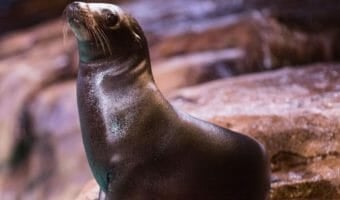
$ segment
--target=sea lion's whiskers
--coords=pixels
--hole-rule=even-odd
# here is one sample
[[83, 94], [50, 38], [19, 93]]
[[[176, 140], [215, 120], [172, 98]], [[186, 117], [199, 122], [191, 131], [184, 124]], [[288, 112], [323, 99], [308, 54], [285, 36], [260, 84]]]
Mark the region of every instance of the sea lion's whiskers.
[[104, 44], [106, 44], [106, 46], [109, 52], [109, 55], [112, 55], [112, 51], [110, 42], [109, 41], [109, 40], [104, 32], [101, 27], [98, 27], [98, 30], [101, 34], [104, 40]]
[[103, 38], [100, 32], [99, 32], [97, 27], [93, 27], [95, 28], [93, 30], [99, 41], [99, 43], [105, 55], [106, 52], [105, 43], [105, 41], [103, 39]]
[[91, 21], [89, 18], [89, 23], [87, 25], [87, 29], [89, 30], [93, 37], [95, 41], [96, 46], [99, 47], [99, 44], [101, 47], [100, 42], [100, 37], [97, 32], [95, 28], [96, 26], [96, 22], [92, 19]]
[[105, 40], [105, 37], [100, 30], [100, 29], [97, 25], [96, 27], [95, 25], [94, 30], [98, 36], [98, 37], [100, 41], [101, 47], [105, 55], [107, 52], [106, 45], [104, 44], [108, 41]]
[[109, 51], [109, 55], [112, 55], [112, 51], [110, 41], [107, 37], [103, 31], [104, 30], [99, 29], [100, 32], [102, 33], [104, 41], [105, 41], [104, 44], [106, 44], [107, 50]]
[[85, 23], [84, 23], [87, 29], [93, 38], [96, 46], [100, 46], [104, 52], [104, 53], [106, 52], [105, 47], [105, 41], [103, 41], [102, 36], [98, 30], [98, 25], [96, 21], [95, 22], [95, 18], [91, 12], [83, 12], [85, 11], [81, 12], [81, 13], [84, 18]]
[[98, 49], [99, 46], [99, 41], [97, 35], [93, 29], [89, 29], [89, 31], [91, 35], [94, 40], [95, 44]]
[[86, 29], [91, 36], [94, 40], [97, 46], [97, 38], [95, 33], [94, 33], [92, 28], [89, 23], [86, 23], [88, 22], [88, 18], [86, 17], [83, 19], [86, 21], [84, 24], [86, 28]]

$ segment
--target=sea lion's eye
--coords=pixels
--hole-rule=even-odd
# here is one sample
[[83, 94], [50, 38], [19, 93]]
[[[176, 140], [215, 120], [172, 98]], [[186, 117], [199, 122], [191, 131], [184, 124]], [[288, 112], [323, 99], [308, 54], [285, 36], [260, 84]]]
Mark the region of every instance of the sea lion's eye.
[[107, 13], [105, 17], [106, 19], [105, 18], [106, 24], [107, 26], [111, 27], [115, 26], [118, 22], [119, 19], [117, 15], [111, 13]]

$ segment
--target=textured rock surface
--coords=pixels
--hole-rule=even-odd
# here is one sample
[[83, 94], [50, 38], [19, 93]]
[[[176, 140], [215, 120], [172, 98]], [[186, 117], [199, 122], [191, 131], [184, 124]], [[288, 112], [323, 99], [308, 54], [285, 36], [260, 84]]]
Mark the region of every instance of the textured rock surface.
[[[218, 0], [187, 0], [185, 5], [198, 5], [196, 6], [183, 6], [183, 2], [179, 0], [168, 1], [156, 0], [151, 1], [139, 0], [93, 0], [90, 2], [133, 2], [128, 4], [132, 12], [137, 13], [137, 17], [143, 18], [143, 25], [152, 24], [148, 30], [153, 31], [161, 31], [167, 26], [172, 28], [178, 26], [178, 24], [195, 23], [203, 18], [210, 18], [223, 15], [255, 9], [264, 10], [281, 21], [291, 26], [298, 27], [304, 29], [316, 31], [332, 28], [337, 25], [340, 18], [340, 6], [337, 0], [327, 0], [327, 2], [320, 0], [302, 0], [298, 1], [276, 0], [236, 0], [232, 1]], [[48, 2], [43, 0], [3, 0], [0, 5], [0, 33], [15, 28], [24, 26], [56, 16], [60, 16], [65, 6], [71, 1], [67, 0], [61, 0]]]
[[64, 8], [68, 1], [68, 0], [49, 1], [37, 0], [5, 0], [1, 2], [0, 9], [0, 34], [6, 31], [20, 27], [24, 27], [35, 23], [39, 21], [45, 20], [52, 17], [60, 16]]
[[172, 103], [177, 107], [184, 110], [197, 117], [211, 121], [225, 127], [248, 134], [264, 144], [268, 151], [271, 159], [272, 175], [273, 182], [272, 187], [272, 199], [334, 199], [339, 198], [340, 178], [339, 170], [340, 162], [340, 126], [339, 122], [340, 112], [340, 65], [321, 65], [302, 69], [284, 69], [280, 71], [229, 79], [191, 88], [181, 90], [172, 95]]
[[[153, 59], [157, 61], [153, 65], [156, 73], [165, 74], [160, 79], [156, 80], [161, 87], [165, 86], [164, 90], [169, 91], [183, 87], [193, 85], [211, 80], [253, 72], [269, 70], [289, 65], [296, 65], [317, 62], [325, 62], [338, 59], [336, 55], [336, 47], [332, 45], [337, 38], [334, 32], [318, 34], [309, 34], [302, 32], [289, 30], [272, 19], [265, 17], [257, 13], [243, 15], [231, 16], [211, 22], [202, 22], [198, 25], [203, 30], [189, 30], [172, 35], [165, 36], [163, 41], [156, 43], [151, 46], [151, 54]], [[192, 71], [198, 72], [192, 75]]]
[[77, 197], [76, 200], [96, 200], [98, 199], [98, 195], [100, 190], [98, 185], [94, 179], [90, 181], [83, 187], [83, 188]]
[[29, 126], [25, 128], [28, 134], [34, 134], [33, 143], [28, 157], [22, 161], [21, 165], [14, 170], [4, 178], [0, 188], [0, 199], [53, 199], [57, 200], [62, 199], [73, 199], [79, 192], [80, 186], [84, 185], [91, 177], [82, 144], [76, 107], [75, 85], [74, 81], [70, 81], [58, 84], [45, 88], [29, 103], [25, 117], [29, 122]]
[[[57, 80], [59, 80], [69, 76], [75, 73], [75, 68], [72, 68], [72, 53], [65, 47], [59, 45], [63, 40], [57, 40], [42, 44], [30, 49], [30, 51], [23, 55], [18, 55], [1, 60], [0, 65], [0, 77], [1, 81], [0, 90], [0, 96], [5, 97], [0, 99], [0, 132], [5, 134], [0, 134], [0, 165], [4, 166], [4, 162], [8, 161], [10, 154], [9, 152], [12, 151], [15, 144], [20, 138], [20, 118], [23, 111], [24, 105], [29, 97], [33, 95], [46, 85]], [[41, 52], [45, 52], [43, 58]]]
[[310, 31], [317, 31], [331, 29], [338, 26], [338, 22], [340, 19], [340, 3], [336, 0], [329, 0], [326, 2], [322, 0], [302, 0], [298, 1], [276, 0], [249, 0], [249, 3], [254, 7], [261, 8], [267, 11], [274, 17], [278, 19], [283, 23], [295, 28], [302, 29]]

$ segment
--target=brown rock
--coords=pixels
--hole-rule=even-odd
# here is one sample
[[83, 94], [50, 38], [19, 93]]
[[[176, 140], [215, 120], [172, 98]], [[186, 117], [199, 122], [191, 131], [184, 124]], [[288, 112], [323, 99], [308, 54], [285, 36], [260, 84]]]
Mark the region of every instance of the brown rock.
[[331, 29], [338, 28], [338, 22], [340, 19], [340, 3], [336, 0], [329, 0], [326, 2], [322, 0], [302, 0], [298, 1], [276, 0], [248, 0], [249, 4], [251, 4], [253, 8], [264, 9], [272, 16], [276, 18], [283, 23], [291, 27], [305, 30], [314, 32], [323, 31]]
[[[181, 83], [173, 85], [168, 81], [158, 82], [168, 91], [181, 87], [193, 85], [207, 81], [234, 75], [277, 68], [287, 65], [305, 64], [306, 63], [337, 60], [339, 56], [337, 45], [338, 31], [323, 32], [315, 34], [308, 34], [304, 32], [290, 30], [286, 27], [258, 12], [228, 15], [228, 13], [218, 12], [223, 8], [231, 7], [231, 10], [244, 6], [231, 3], [225, 3], [218, 0], [204, 2], [212, 6], [205, 9], [200, 7], [178, 9], [179, 1], [167, 2], [155, 1], [146, 3], [142, 1], [136, 1], [122, 5], [135, 15], [144, 26], [151, 45], [151, 56], [156, 63], [154, 67], [160, 66], [165, 68], [159, 70], [162, 75], [164, 71], [177, 75], [178, 79], [172, 83]], [[0, 39], [3, 48], [0, 49], [0, 58], [25, 54], [35, 47], [43, 48], [47, 41], [61, 41], [63, 29], [68, 27], [64, 20], [56, 20], [48, 24], [44, 24], [20, 33], [11, 34]], [[235, 58], [222, 59], [213, 55], [236, 49], [243, 52], [243, 56], [239, 56]], [[76, 48], [73, 40], [66, 36], [65, 42], [74, 54]], [[162, 12], [154, 13], [151, 17], [147, 8], [157, 5]], [[188, 79], [187, 71], [195, 70], [200, 72]], [[166, 18], [170, 25], [166, 26], [159, 22], [161, 18]], [[204, 64], [199, 64], [193, 60], [202, 55], [200, 59]], [[183, 17], [177, 18], [175, 13]], [[198, 15], [197, 10], [203, 10]], [[198, 0], [190, 0], [194, 3]], [[208, 59], [207, 54], [212, 55]], [[182, 23], [174, 23], [178, 21]], [[171, 56], [172, 60], [168, 60]]]
[[54, 85], [43, 90], [29, 103], [27, 113], [30, 123], [27, 131], [34, 134], [34, 140], [28, 158], [14, 171], [8, 174], [0, 191], [0, 197], [7, 197], [8, 200], [15, 199], [74, 199], [79, 192], [81, 187], [92, 177], [86, 159], [79, 128], [74, 81], [71, 81], [60, 84]]
[[145, 31], [154, 39], [160, 39], [161, 36], [174, 31], [182, 30], [186, 31], [191, 29], [198, 28], [194, 25], [199, 24], [203, 21], [207, 21], [235, 13], [242, 12], [247, 9], [247, 1], [235, 1], [213, 0], [186, 0], [185, 4], [184, 6], [183, 1], [179, 0], [166, 1], [160, 0], [147, 1], [143, 0], [138, 0], [126, 4], [122, 4], [122, 6], [135, 16], [141, 24]]
[[153, 69], [154, 74], [157, 85], [163, 93], [167, 94], [176, 89], [198, 84], [199, 83], [217, 79], [222, 78], [229, 77], [234, 75], [233, 66], [237, 66], [243, 61], [241, 61], [244, 57], [244, 52], [239, 49], [226, 49], [228, 50], [212, 51], [197, 53], [193, 53], [188, 55], [175, 57], [161, 61], [157, 61], [153, 63], [154, 68]]
[[[256, 71], [280, 67], [291, 64], [297, 64], [308, 63], [316, 61], [324, 61], [331, 60], [335, 50], [331, 45], [336, 38], [333, 32], [313, 35], [302, 32], [287, 29], [287, 27], [281, 25], [274, 20], [258, 13], [258, 11], [250, 14], [244, 14], [228, 16], [211, 20], [203, 21], [196, 24], [198, 30], [194, 29], [183, 30], [169, 34], [165, 34], [161, 41], [151, 46], [152, 54], [154, 59], [161, 57], [170, 57], [176, 55], [201, 51], [226, 49], [231, 48], [239, 48], [245, 52], [245, 56], [242, 65], [236, 70], [240, 73]], [[308, 45], [309, 48], [304, 48]]]
[[[293, 2], [288, 2], [285, 0], [254, 0], [234, 1], [212, 0], [187, 0], [185, 4], [190, 6], [183, 6], [182, 2], [178, 0], [168, 1], [166, 2], [159, 0], [150, 1], [136, 0], [130, 2], [127, 0], [121, 0], [114, 3], [122, 2], [126, 8], [136, 16], [141, 21], [143, 26], [147, 28], [147, 32], [151, 32], [162, 35], [166, 26], [172, 30], [185, 22], [181, 28], [187, 27], [204, 19], [215, 18], [233, 13], [243, 12], [249, 10], [265, 10], [273, 16], [286, 24], [304, 29], [321, 30], [337, 27], [340, 18], [339, 13], [340, 7], [337, 0], [329, 0], [325, 2], [321, 0], [305, 0]], [[0, 5], [0, 33], [6, 31], [20, 27], [24, 27], [54, 17], [61, 16], [64, 9], [69, 2], [66, 0], [61, 0], [54, 2], [48, 2], [41, 0], [7, 0]], [[93, 0], [93, 2], [113, 2], [109, 0]]]
[[44, 20], [57, 16], [61, 16], [63, 10], [68, 2], [67, 0], [50, 1], [34, 0], [23, 1], [17, 0], [8, 0], [1, 5], [0, 10], [1, 11], [0, 18], [1, 16], [0, 24], [1, 30], [0, 28], [0, 33], [17, 28], [21, 27], [25, 27]]
[[302, 69], [284, 69], [278, 71], [229, 79], [191, 88], [180, 90], [172, 95], [172, 103], [177, 107], [184, 110], [197, 117], [211, 121], [225, 127], [250, 135], [265, 145], [270, 155], [273, 174], [272, 198], [281, 200], [296, 199], [331, 199], [339, 196], [340, 179], [338, 166], [340, 165], [340, 126], [338, 122], [340, 115], [340, 65], [318, 65]]
[[0, 134], [0, 165], [3, 165], [10, 155], [13, 147], [20, 137], [20, 117], [22, 113], [23, 106], [29, 97], [47, 84], [66, 77], [74, 76], [75, 72], [75, 68], [72, 67], [72, 54], [62, 46], [59, 44], [63, 41], [57, 40], [39, 45], [31, 49], [28, 53], [3, 60], [0, 63], [0, 76], [1, 80], [0, 95], [5, 98], [0, 98], [0, 132], [4, 134]]
[[87, 183], [83, 188], [76, 199], [77, 200], [97, 200], [98, 198], [100, 189], [99, 186], [93, 178], [92, 180]]
[[296, 199], [307, 199], [333, 200], [340, 199], [339, 187], [340, 185], [339, 168], [340, 162], [339, 155], [334, 155], [330, 154], [324, 157], [321, 156], [316, 158], [311, 159], [307, 159], [307, 163], [293, 167], [289, 169], [280, 171], [276, 171], [273, 175], [276, 180], [272, 185], [271, 200]]
[[317, 62], [338, 60], [337, 51], [337, 37], [336, 32], [328, 32], [308, 34], [304, 32], [291, 30], [274, 20], [257, 13], [230, 16], [213, 20], [200, 22], [196, 24], [199, 29], [187, 30], [164, 35], [162, 41], [155, 43], [151, 45], [151, 55], [154, 62], [154, 69], [156, 76], [156, 80], [162, 90], [168, 92], [181, 87], [189, 86], [216, 79], [252, 72], [270, 70], [289, 65], [296, 65]]
[[[0, 38], [0, 43], [2, 48], [0, 50], [0, 59], [5, 59], [11, 56], [17, 56], [22, 53], [29, 52], [33, 47], [38, 45], [45, 42], [45, 43], [54, 39], [59, 39], [63, 37], [63, 29], [66, 35], [67, 26], [66, 21], [61, 20], [57, 19], [59, 20], [50, 21], [46, 23], [33, 27], [24, 31], [17, 31], [17, 32], [5, 35]], [[64, 42], [70, 42], [69, 39]]]

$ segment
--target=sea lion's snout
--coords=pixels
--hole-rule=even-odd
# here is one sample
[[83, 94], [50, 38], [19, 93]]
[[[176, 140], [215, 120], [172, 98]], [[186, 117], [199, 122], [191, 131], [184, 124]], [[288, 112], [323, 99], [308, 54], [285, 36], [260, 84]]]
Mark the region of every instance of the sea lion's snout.
[[66, 7], [65, 13], [66, 11], [66, 16], [69, 18], [71, 18], [75, 16], [76, 14], [80, 9], [79, 3], [78, 2], [74, 2], [70, 4]]
[[68, 22], [73, 32], [78, 40], [83, 41], [87, 41], [92, 39], [91, 34], [89, 31], [89, 24], [93, 23], [93, 17], [88, 13], [87, 4], [82, 2], [74, 2], [69, 4], [66, 8], [64, 12], [65, 12], [67, 19]]
[[80, 2], [73, 2], [71, 3], [67, 6], [67, 8], [68, 10], [72, 12], [72, 11], [76, 11], [80, 9]]
[[68, 21], [71, 25], [78, 24], [78, 25], [83, 21], [82, 18], [86, 15], [80, 13], [85, 11], [80, 11], [82, 10], [80, 4], [80, 2], [73, 2], [66, 7], [65, 11]]
[[67, 19], [71, 29], [77, 38], [80, 49], [80, 59], [85, 62], [102, 59], [104, 58], [112, 60], [126, 60], [131, 54], [145, 53], [146, 42], [142, 31], [137, 22], [132, 17], [117, 6], [113, 4], [101, 3], [95, 3], [73, 2], [66, 7], [65, 12]]

